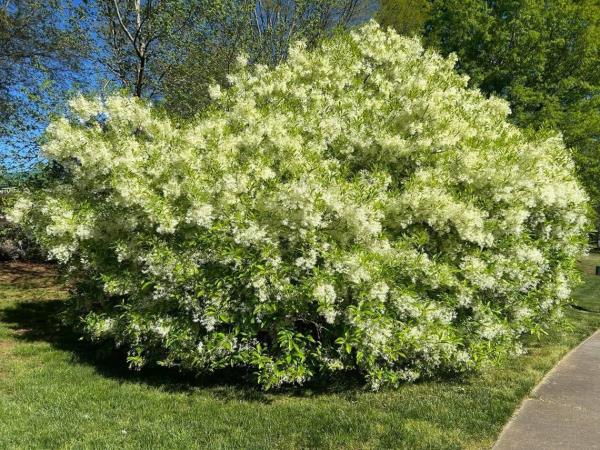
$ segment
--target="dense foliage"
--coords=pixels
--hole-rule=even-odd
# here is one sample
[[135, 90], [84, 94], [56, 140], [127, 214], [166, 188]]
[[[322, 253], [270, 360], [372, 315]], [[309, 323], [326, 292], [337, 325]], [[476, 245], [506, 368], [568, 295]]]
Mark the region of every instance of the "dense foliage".
[[421, 35], [424, 31], [425, 24], [430, 17], [432, 4], [432, 0], [381, 0], [379, 9], [375, 17], [379, 24], [386, 28], [391, 27], [400, 34], [405, 35]]
[[[600, 212], [600, 70], [600, 2], [596, 0], [499, 0], [383, 0], [379, 21], [402, 32], [419, 18], [426, 44], [446, 55], [454, 52], [458, 58], [458, 69], [471, 77], [471, 84], [485, 92], [506, 98], [511, 105], [513, 122], [522, 127], [557, 129], [562, 133], [566, 144], [572, 150], [577, 166], [577, 172], [596, 210]], [[409, 7], [413, 14], [403, 14]]]
[[19, 197], [9, 217], [31, 228], [50, 255], [66, 266], [79, 291], [70, 308], [91, 338], [111, 340], [128, 351], [132, 367], [154, 362], [202, 371], [233, 365], [253, 368], [259, 383], [268, 387], [302, 382], [319, 373], [358, 368], [375, 388], [434, 374], [469, 370], [520, 349], [519, 339], [524, 333], [538, 332], [558, 317], [569, 294], [574, 259], [583, 246], [585, 196], [571, 173], [573, 166], [558, 136], [527, 136], [505, 120], [509, 111], [506, 102], [467, 88], [467, 79], [453, 71], [455, 60], [424, 50], [417, 39], [407, 39], [371, 24], [347, 36], [339, 36], [311, 52], [295, 43], [288, 61], [271, 70], [261, 65], [249, 70], [241, 57], [228, 89], [212, 86], [213, 106], [190, 126], [179, 127], [139, 101], [121, 97], [90, 101], [80, 97], [71, 102], [74, 117], [57, 120], [49, 128], [45, 154], [70, 170], [69, 182]]
[[[45, 257], [42, 251], [33, 238], [20, 227], [13, 224], [8, 223], [4, 218], [0, 218], [0, 261], [20, 260], [37, 261], [44, 261]], [[1, 199], [0, 202], [1, 207]]]

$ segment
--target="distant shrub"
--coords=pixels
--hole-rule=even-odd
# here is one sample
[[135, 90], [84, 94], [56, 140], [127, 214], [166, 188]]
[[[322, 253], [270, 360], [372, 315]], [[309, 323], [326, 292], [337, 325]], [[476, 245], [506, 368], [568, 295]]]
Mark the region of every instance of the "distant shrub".
[[45, 259], [45, 255], [40, 247], [34, 240], [32, 235], [20, 226], [6, 220], [3, 215], [6, 206], [8, 194], [0, 192], [0, 261], [22, 260], [35, 261], [41, 261]]
[[319, 373], [359, 368], [374, 388], [441, 373], [468, 371], [494, 359], [520, 350], [519, 338], [526, 333], [537, 333], [560, 316], [574, 273], [574, 259], [585, 246], [585, 196], [572, 175], [572, 163], [559, 137], [538, 135], [530, 138], [506, 121], [508, 104], [466, 87], [467, 80], [453, 71], [455, 61], [423, 49], [418, 40], [400, 37], [370, 24], [348, 36], [337, 36], [312, 53], [295, 43], [288, 61], [274, 69], [241, 65], [230, 78], [230, 89], [211, 88], [214, 105], [190, 125], [178, 126], [148, 106], [128, 98], [112, 97], [102, 101], [73, 100], [71, 108], [78, 120], [58, 119], [49, 128], [45, 154], [71, 171], [70, 182], [20, 196], [11, 212], [12, 219], [29, 227], [52, 257], [64, 264], [81, 292], [69, 305], [93, 339], [109, 339], [127, 350], [132, 367], [152, 363], [204, 371], [230, 366], [252, 367], [261, 386], [301, 383]]
[[21, 229], [13, 224], [6, 223], [4, 220], [0, 219], [0, 261], [23, 260], [36, 261], [40, 261], [44, 259], [42, 252], [33, 239]]

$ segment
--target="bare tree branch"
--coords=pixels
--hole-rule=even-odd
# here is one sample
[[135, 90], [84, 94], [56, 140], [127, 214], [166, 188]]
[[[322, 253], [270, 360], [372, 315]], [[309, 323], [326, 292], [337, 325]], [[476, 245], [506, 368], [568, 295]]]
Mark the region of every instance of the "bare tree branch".
[[134, 37], [131, 34], [128, 28], [124, 22], [118, 5], [117, 0], [113, 0], [113, 5], [114, 5], [118, 20], [122, 29], [126, 34], [129, 39], [133, 45], [137, 52], [137, 48]]

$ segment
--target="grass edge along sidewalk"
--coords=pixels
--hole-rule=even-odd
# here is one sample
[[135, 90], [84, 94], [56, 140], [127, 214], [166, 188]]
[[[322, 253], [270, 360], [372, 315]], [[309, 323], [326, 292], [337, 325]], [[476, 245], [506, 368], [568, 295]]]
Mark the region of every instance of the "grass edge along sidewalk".
[[504, 428], [493, 450], [516, 450], [526, 448], [531, 450], [565, 449], [588, 449], [599, 448], [600, 432], [598, 425], [600, 421], [600, 379], [597, 374], [600, 363], [600, 329], [567, 354], [543, 379], [530, 394], [513, 417]]
[[0, 448], [238, 448], [251, 449], [274, 448], [326, 448], [337, 449], [390, 448], [425, 449], [490, 448], [505, 424], [524, 398], [561, 357], [600, 326], [600, 314], [588, 311], [600, 311], [600, 278], [593, 275], [594, 266], [600, 263], [600, 255], [591, 255], [582, 259], [584, 283], [573, 293], [577, 308], [569, 307], [566, 311], [571, 325], [568, 330], [531, 341], [527, 354], [473, 376], [407, 385], [396, 391], [369, 392], [350, 382], [342, 381], [330, 385], [276, 393], [265, 393], [227, 379], [189, 380], [171, 371], [159, 370], [131, 372], [119, 361], [101, 355], [57, 326], [55, 315], [65, 294], [47, 266], [7, 263], [0, 265]]

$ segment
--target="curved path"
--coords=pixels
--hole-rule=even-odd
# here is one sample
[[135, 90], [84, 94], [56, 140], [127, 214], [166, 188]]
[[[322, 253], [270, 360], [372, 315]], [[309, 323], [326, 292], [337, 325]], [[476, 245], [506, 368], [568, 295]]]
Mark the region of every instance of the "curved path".
[[524, 402], [511, 421], [507, 424], [494, 447], [494, 450], [537, 450], [600, 449], [600, 329], [573, 350], [552, 369]]

